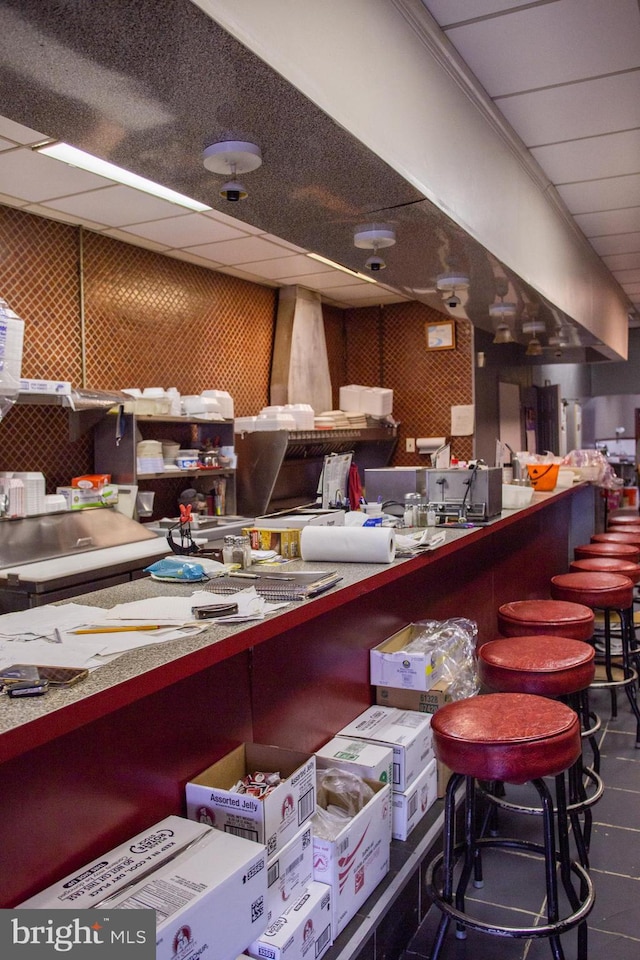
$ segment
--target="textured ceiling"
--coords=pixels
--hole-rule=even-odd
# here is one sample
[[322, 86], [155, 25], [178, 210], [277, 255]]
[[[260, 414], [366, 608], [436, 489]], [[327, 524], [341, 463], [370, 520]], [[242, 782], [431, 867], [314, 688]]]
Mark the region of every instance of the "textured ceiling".
[[[507, 277], [507, 297], [520, 305], [532, 301], [551, 335], [561, 323], [568, 336], [567, 360], [600, 359], [591, 336], [538, 297], [394, 171], [187, 0], [76, 0], [72, 3], [43, 0], [0, 0], [0, 86], [3, 117], [28, 127], [12, 136], [11, 122], [0, 127], [0, 199], [33, 212], [56, 216], [176, 256], [272, 285], [299, 283], [320, 290], [327, 301], [343, 306], [419, 299], [447, 312], [441, 295], [433, 291], [436, 276], [453, 268], [473, 277], [472, 294], [462, 293], [463, 307], [448, 311], [491, 330], [488, 307], [495, 299], [495, 277]], [[77, 171], [73, 188], [63, 179], [56, 185], [58, 164], [31, 152], [28, 131], [36, 137], [59, 138], [210, 205], [213, 213], [191, 214], [162, 201], [138, 201], [128, 189]], [[201, 164], [202, 149], [210, 143], [231, 138], [251, 140], [261, 145], [264, 164], [245, 178], [251, 195], [242, 204], [229, 204], [217, 195], [222, 178], [210, 175]], [[358, 224], [391, 220], [402, 230], [402, 244], [383, 252], [387, 265], [381, 285], [368, 284], [304, 258], [305, 251], [317, 252], [358, 272], [363, 269], [364, 253], [353, 246], [353, 230]]]

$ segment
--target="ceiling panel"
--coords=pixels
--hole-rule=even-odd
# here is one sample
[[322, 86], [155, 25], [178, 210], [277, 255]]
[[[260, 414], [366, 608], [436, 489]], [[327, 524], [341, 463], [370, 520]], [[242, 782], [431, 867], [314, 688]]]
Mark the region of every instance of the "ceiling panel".
[[640, 70], [636, 69], [626, 73], [537, 90], [519, 95], [495, 98], [495, 103], [528, 147], [610, 133], [640, 125]]
[[164, 200], [122, 185], [115, 185], [104, 188], [52, 201], [48, 205], [55, 209], [81, 216], [87, 216], [96, 221], [112, 227], [119, 227], [144, 221], [164, 218], [174, 215], [181, 215], [184, 208]]
[[603, 258], [605, 262], [612, 271], [618, 271], [635, 268], [640, 268], [640, 249], [638, 252], [613, 255], [608, 255]]
[[594, 180], [588, 180], [580, 183], [566, 184], [558, 186], [558, 190], [569, 210], [575, 214], [617, 209], [625, 207], [640, 205], [640, 173], [622, 177], [613, 177]]
[[240, 239], [232, 240], [223, 244], [214, 244], [195, 245], [190, 247], [191, 251], [197, 254], [211, 257], [221, 263], [231, 265], [242, 265], [256, 261], [281, 258], [284, 252], [283, 247], [259, 237], [247, 237]]
[[631, 207], [626, 209], [605, 211], [597, 213], [580, 214], [575, 216], [576, 223], [588, 238], [611, 234], [620, 235], [627, 233], [634, 233], [640, 231], [640, 207]]
[[199, 244], [237, 239], [247, 235], [238, 228], [239, 224], [234, 227], [196, 213], [184, 215], [180, 214], [170, 218], [143, 223], [132, 223], [123, 230], [124, 234], [129, 233], [165, 244], [166, 246], [180, 248]]
[[555, 2], [527, 6], [500, 16], [474, 20], [466, 25], [447, 29], [447, 35], [472, 71], [480, 80], [491, 97], [581, 80], [587, 77], [637, 68], [640, 45], [640, 22], [636, 0], [555, 0]]
[[594, 237], [591, 241], [592, 246], [601, 257], [610, 254], [621, 253], [627, 251], [634, 252], [640, 250], [640, 232], [630, 233], [598, 237]]
[[555, 184], [575, 182], [579, 180], [632, 174], [640, 171], [640, 129], [594, 137], [587, 140], [576, 140], [532, 149], [532, 153]]
[[111, 181], [97, 175], [73, 168], [27, 149], [16, 149], [0, 153], [0, 182], [3, 192], [34, 202], [39, 202], [111, 185]]

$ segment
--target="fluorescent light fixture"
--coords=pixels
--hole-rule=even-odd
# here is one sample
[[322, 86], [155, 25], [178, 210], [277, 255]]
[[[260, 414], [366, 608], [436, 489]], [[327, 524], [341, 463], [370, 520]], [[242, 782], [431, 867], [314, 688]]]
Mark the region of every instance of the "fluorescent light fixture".
[[208, 206], [122, 168], [89, 154], [63, 142], [52, 142], [33, 148], [38, 152], [71, 165], [107, 178], [116, 182], [169, 201], [197, 212], [203, 212], [213, 209]]
[[361, 273], [354, 271], [315, 253], [306, 253], [307, 256], [315, 260], [347, 274], [369, 283], [376, 283], [376, 280]]

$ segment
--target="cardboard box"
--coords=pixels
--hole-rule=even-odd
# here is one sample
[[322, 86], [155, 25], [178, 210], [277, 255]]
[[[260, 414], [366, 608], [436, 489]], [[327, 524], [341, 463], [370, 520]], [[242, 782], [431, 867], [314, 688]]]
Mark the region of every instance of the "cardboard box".
[[72, 478], [71, 485], [74, 488], [79, 488], [85, 490], [95, 490], [100, 491], [106, 485], [111, 483], [111, 474], [97, 474], [95, 475], [84, 475]]
[[275, 517], [256, 518], [255, 523], [257, 527], [267, 527], [272, 530], [285, 528], [292, 529], [301, 529], [308, 525], [343, 526], [345, 518], [345, 511], [340, 509], [301, 512]]
[[97, 905], [106, 897], [111, 895], [129, 883], [142, 872], [146, 874], [177, 855], [195, 841], [211, 833], [211, 827], [176, 816], [169, 816], [88, 864], [32, 897], [20, 905], [25, 908], [89, 908]]
[[300, 528], [274, 528], [266, 527], [257, 527], [243, 528], [242, 533], [249, 536], [252, 550], [274, 550], [280, 555], [288, 559], [300, 558]]
[[313, 855], [312, 828], [310, 824], [301, 829], [281, 850], [268, 860], [267, 877], [268, 888], [266, 902], [267, 923], [270, 924], [300, 896], [313, 877]]
[[64, 496], [67, 503], [67, 509], [74, 510], [97, 508], [109, 506], [118, 502], [118, 486], [114, 484], [108, 484], [99, 489], [84, 489], [76, 487], [57, 487], [56, 493]]
[[[334, 840], [326, 840], [314, 834], [313, 840], [314, 860], [314, 880], [331, 885], [332, 915], [332, 932], [335, 939], [389, 871], [392, 820], [391, 805], [391, 785], [373, 781], [367, 781], [376, 794], [356, 816], [352, 818]], [[345, 806], [339, 795], [330, 796], [330, 802], [339, 806]]]
[[371, 684], [376, 685], [426, 691], [430, 690], [442, 677], [445, 657], [455, 658], [459, 641], [453, 638], [446, 652], [432, 653], [407, 652], [405, 648], [420, 631], [420, 624], [409, 624], [370, 651], [370, 662]]
[[[269, 858], [284, 847], [315, 813], [315, 756], [247, 742], [237, 748], [186, 784], [187, 817], [207, 823], [219, 829], [265, 844]], [[246, 775], [257, 771], [279, 772], [283, 780], [264, 800], [232, 791], [232, 787]]]
[[406, 840], [412, 831], [436, 800], [438, 795], [437, 782], [438, 778], [437, 763], [435, 758], [429, 762], [425, 768], [404, 792], [393, 792], [392, 797], [392, 838], [402, 841]]
[[431, 727], [431, 716], [414, 711], [382, 706], [372, 706], [348, 725], [338, 732], [339, 736], [371, 740], [391, 746], [393, 750], [393, 790], [404, 791], [424, 768], [426, 764], [434, 755]]
[[331, 920], [331, 889], [327, 884], [312, 881], [288, 909], [269, 926], [259, 939], [250, 944], [246, 951], [251, 957], [269, 960], [305, 960], [319, 960], [333, 943]]
[[20, 392], [26, 392], [34, 394], [57, 395], [71, 395], [71, 382], [65, 381], [26, 379], [20, 379]]
[[176, 956], [189, 960], [232, 960], [263, 932], [266, 926], [267, 857], [264, 846], [211, 828], [207, 835], [197, 844], [157, 869], [132, 887], [120, 892], [109, 903], [109, 910], [118, 909], [153, 908], [156, 913], [156, 960], [176, 960]]
[[327, 743], [316, 752], [316, 764], [318, 768], [338, 767], [349, 771], [365, 779], [378, 780], [383, 783], [391, 783], [393, 778], [393, 751], [392, 747], [367, 740], [338, 736]]
[[436, 683], [429, 691], [423, 691], [386, 686], [376, 686], [376, 704], [394, 707], [405, 710], [413, 710], [423, 713], [433, 714], [438, 709], [451, 701], [449, 690], [451, 683], [443, 678]]
[[441, 761], [437, 759], [437, 795], [438, 799], [444, 798], [447, 786], [452, 775], [452, 770]]

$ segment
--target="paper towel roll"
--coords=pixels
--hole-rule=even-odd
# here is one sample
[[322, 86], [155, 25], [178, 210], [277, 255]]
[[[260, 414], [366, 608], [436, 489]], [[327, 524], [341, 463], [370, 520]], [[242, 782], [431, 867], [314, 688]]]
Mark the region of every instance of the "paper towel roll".
[[416, 440], [416, 449], [419, 454], [426, 455], [432, 455], [440, 447], [446, 443], [446, 437], [423, 437]]
[[301, 531], [301, 555], [303, 560], [372, 563], [391, 563], [395, 556], [395, 532], [393, 528], [377, 527], [353, 527], [347, 526], [333, 527], [322, 525], [308, 525]]

